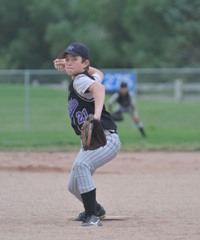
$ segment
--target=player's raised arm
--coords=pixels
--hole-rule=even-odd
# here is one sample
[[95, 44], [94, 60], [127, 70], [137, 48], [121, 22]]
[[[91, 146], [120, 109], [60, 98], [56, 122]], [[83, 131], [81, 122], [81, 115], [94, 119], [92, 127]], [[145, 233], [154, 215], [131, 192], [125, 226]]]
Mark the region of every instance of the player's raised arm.
[[105, 88], [102, 84], [98, 82], [94, 82], [89, 88], [88, 90], [93, 93], [94, 101], [95, 108], [94, 109], [94, 118], [100, 120], [103, 107], [104, 103], [105, 95]]
[[88, 72], [90, 75], [94, 75], [98, 76], [98, 81], [101, 82], [103, 81], [104, 76], [103, 72], [96, 68], [90, 66]]

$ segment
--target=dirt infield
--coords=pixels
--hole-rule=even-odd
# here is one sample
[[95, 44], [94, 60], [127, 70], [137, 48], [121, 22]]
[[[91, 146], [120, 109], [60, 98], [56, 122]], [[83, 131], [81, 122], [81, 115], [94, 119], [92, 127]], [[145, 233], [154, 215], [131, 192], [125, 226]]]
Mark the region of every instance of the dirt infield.
[[99, 201], [106, 208], [108, 216], [126, 216], [125, 220], [105, 220], [102, 227], [81, 227], [80, 223], [72, 221], [73, 217], [82, 210], [82, 205], [65, 189], [70, 169], [76, 153], [72, 152], [0, 152], [0, 239], [5, 240], [76, 240], [128, 240], [132, 239], [139, 240], [200, 240], [200, 152], [174, 153], [157, 152], [135, 153], [121, 153], [111, 162], [99, 169], [94, 176], [97, 189], [97, 197]]

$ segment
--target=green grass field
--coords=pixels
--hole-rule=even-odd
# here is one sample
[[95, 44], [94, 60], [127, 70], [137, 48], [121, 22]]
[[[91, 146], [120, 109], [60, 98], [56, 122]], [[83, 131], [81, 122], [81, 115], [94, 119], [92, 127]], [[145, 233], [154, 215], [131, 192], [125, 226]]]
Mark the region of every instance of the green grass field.
[[[70, 150], [78, 148], [80, 143], [80, 138], [74, 134], [70, 124], [67, 109], [67, 95], [65, 91], [53, 89], [45, 87], [30, 87], [30, 131], [25, 131], [25, 120], [24, 85], [2, 84], [0, 86], [0, 150], [30, 150]], [[147, 134], [147, 138], [143, 139], [132, 122], [129, 115], [125, 115], [125, 121], [117, 123], [118, 130], [122, 144], [122, 150], [130, 151], [134, 150], [137, 151], [159, 151], [157, 150], [174, 151], [182, 150], [187, 151], [200, 151], [200, 123], [199, 125], [200, 114], [199, 107], [200, 101], [186, 101], [178, 102], [168, 101], [138, 100], [137, 105], [138, 111], [144, 123]]]

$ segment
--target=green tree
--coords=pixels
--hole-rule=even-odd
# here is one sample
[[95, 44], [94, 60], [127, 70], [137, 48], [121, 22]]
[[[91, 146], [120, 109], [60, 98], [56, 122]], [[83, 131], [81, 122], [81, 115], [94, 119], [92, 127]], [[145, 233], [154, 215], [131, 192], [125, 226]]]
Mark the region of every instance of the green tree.
[[177, 67], [200, 67], [200, 26], [200, 2], [197, 0], [177, 0], [173, 2], [173, 3], [167, 14], [166, 18], [169, 24], [172, 28], [173, 33], [168, 40], [168, 44], [167, 48], [169, 49], [168, 54], [168, 60], [175, 63]]
[[116, 0], [103, 0], [99, 1], [89, 0], [58, 0], [60, 1], [46, 0], [41, 1], [35, 0], [30, 1], [22, 0], [0, 0], [0, 26], [1, 30], [0, 39], [0, 52], [1, 56], [0, 63], [1, 68], [31, 69], [44, 68], [52, 68], [52, 61], [70, 42], [81, 41], [88, 45], [91, 50], [91, 55], [92, 65], [102, 68], [119, 68], [164, 67], [199, 67], [200, 57], [200, 47], [199, 43], [200, 37], [200, 5], [199, 0], [126, 0], [122, 1]]
[[116, 51], [119, 53], [119, 57], [113, 60], [117, 67], [159, 67], [166, 66], [165, 58], [164, 54], [166, 45], [165, 42], [170, 30], [163, 13], [165, 13], [171, 1], [161, 0], [160, 1], [154, 0], [142, 0], [144, 1], [136, 0], [135, 1], [129, 0], [120, 1], [110, 0], [111, 1], [102, 0], [101, 3], [105, 10], [101, 12], [101, 16], [99, 21], [103, 21], [104, 26], [112, 37], [112, 41]]
[[52, 67], [52, 61], [50, 64], [50, 56], [49, 51], [50, 47], [46, 38], [46, 32], [48, 29], [48, 25], [59, 21], [63, 19], [67, 13], [63, 7], [67, 4], [62, 0], [55, 2], [52, 0], [46, 0], [40, 1], [34, 0], [28, 2], [24, 0], [1, 0], [1, 28], [2, 30], [0, 42], [1, 45], [0, 52], [3, 59], [0, 63], [5, 68], [39, 68]]

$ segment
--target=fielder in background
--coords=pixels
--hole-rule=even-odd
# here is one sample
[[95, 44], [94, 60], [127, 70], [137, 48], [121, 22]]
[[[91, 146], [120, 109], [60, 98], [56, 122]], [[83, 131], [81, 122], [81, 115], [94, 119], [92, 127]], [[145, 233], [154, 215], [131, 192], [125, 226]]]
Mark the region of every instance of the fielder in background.
[[[126, 112], [130, 114], [132, 118], [133, 121], [143, 137], [147, 136], [146, 135], [142, 121], [140, 119], [138, 114], [136, 110], [136, 106], [133, 92], [128, 90], [128, 88], [127, 83], [123, 82], [124, 83], [121, 83], [119, 91], [113, 94], [108, 101], [108, 109], [111, 113], [112, 118], [116, 121], [123, 121], [123, 114]], [[118, 107], [116, 111], [112, 112], [112, 108], [114, 104], [118, 104]]]
[[73, 164], [68, 183], [68, 189], [83, 205], [84, 211], [74, 218], [75, 221], [83, 221], [82, 226], [102, 226], [100, 219], [104, 217], [106, 213], [105, 209], [96, 201], [96, 187], [92, 176], [98, 168], [109, 162], [116, 156], [120, 149], [120, 141], [117, 132], [117, 126], [106, 109], [104, 104], [105, 92], [105, 88], [101, 83], [104, 77], [103, 73], [99, 70], [91, 66], [90, 65], [90, 53], [88, 47], [80, 42], [76, 42], [71, 44], [65, 49], [61, 59], [54, 59], [54, 67], [59, 71], [64, 71], [72, 78], [68, 91], [68, 109], [71, 121], [71, 123], [76, 135], [80, 136], [83, 131], [82, 127], [88, 117], [92, 114], [94, 119], [99, 120], [102, 124], [106, 139], [106, 145], [97, 148], [92, 150], [85, 150], [83, 147], [85, 142], [82, 140], [80, 149]]

